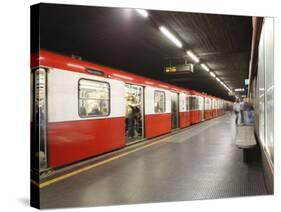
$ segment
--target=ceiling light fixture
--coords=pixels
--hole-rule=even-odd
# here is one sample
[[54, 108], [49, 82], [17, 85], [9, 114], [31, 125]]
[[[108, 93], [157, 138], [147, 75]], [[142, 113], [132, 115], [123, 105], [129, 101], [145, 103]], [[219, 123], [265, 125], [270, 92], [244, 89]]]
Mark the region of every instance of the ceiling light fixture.
[[174, 44], [180, 48], [183, 46], [179, 39], [178, 39], [166, 28], [164, 26], [160, 26], [159, 29], [167, 38], [171, 40]]
[[236, 88], [235, 91], [245, 91], [245, 89], [243, 88]]
[[147, 11], [143, 9], [136, 9], [136, 10], [139, 14], [145, 18], [147, 18], [149, 15]]
[[202, 63], [203, 64], [200, 64], [203, 69], [207, 72], [211, 71], [210, 70], [206, 65]]
[[199, 62], [199, 58], [191, 51], [186, 51], [187, 55], [193, 60], [197, 63]]
[[209, 72], [212, 77], [216, 78], [216, 76], [213, 72]]

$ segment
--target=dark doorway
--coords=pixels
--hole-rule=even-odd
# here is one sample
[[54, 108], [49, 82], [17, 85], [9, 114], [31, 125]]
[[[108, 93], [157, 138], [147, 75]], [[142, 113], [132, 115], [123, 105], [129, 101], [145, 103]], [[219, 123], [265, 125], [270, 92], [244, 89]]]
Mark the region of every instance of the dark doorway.
[[177, 129], [179, 126], [179, 95], [176, 93], [172, 93], [171, 96], [171, 113], [172, 129]]

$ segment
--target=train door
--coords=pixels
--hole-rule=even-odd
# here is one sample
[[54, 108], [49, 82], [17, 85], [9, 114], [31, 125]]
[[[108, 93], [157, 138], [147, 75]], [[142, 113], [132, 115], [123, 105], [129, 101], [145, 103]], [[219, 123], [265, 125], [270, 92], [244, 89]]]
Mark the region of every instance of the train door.
[[126, 142], [127, 144], [133, 142], [140, 140], [144, 138], [144, 101], [143, 88], [144, 87], [135, 85], [129, 84], [125, 84], [125, 103], [126, 101], [125, 108], [125, 128]]
[[205, 110], [204, 115], [205, 115], [204, 118], [206, 121], [208, 118], [208, 98], [206, 97], [204, 97], [205, 101], [204, 106], [204, 112]]
[[175, 129], [179, 127], [179, 94], [177, 93], [171, 93], [171, 115], [172, 129]]
[[202, 97], [202, 121], [206, 120], [205, 116], [205, 112], [206, 108], [205, 106], [206, 98], [204, 97]]

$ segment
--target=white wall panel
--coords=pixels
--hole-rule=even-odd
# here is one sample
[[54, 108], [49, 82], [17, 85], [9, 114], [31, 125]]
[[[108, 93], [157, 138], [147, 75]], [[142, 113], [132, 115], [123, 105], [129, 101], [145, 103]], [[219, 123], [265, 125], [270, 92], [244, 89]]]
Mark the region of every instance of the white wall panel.
[[274, 69], [274, 22], [273, 18], [264, 18], [264, 21], [259, 44], [258, 65], [258, 71], [256, 83], [255, 96], [255, 113], [256, 117], [255, 124], [255, 129], [262, 146], [265, 150], [273, 163], [274, 157], [274, 150], [273, 152], [274, 145], [273, 141], [274, 129]]
[[266, 148], [271, 158], [272, 161], [273, 159], [273, 139], [274, 131], [273, 133], [274, 125], [273, 127], [274, 113], [274, 78], [274, 48], [273, 44], [274, 40], [274, 35], [273, 28], [274, 30], [273, 22], [273, 18], [265, 18], [264, 21], [264, 27], [263, 31], [264, 35], [264, 54], [265, 66], [264, 64], [265, 70], [265, 103], [266, 101], [265, 108], [265, 134]]

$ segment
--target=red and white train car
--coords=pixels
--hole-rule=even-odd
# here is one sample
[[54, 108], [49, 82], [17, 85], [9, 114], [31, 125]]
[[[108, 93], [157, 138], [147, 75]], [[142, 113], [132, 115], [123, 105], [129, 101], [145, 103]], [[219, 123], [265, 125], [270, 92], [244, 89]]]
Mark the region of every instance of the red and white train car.
[[32, 73], [32, 138], [33, 146], [32, 153], [34, 158], [40, 158], [40, 170], [64, 166], [88, 158], [123, 147], [127, 144], [169, 133], [172, 130], [185, 127], [223, 114], [223, 109], [220, 105], [218, 113], [215, 108], [215, 98], [198, 92], [185, 89], [104, 66], [60, 55], [41, 49], [38, 53], [32, 55], [31, 59]]
[[208, 120], [213, 118], [212, 113], [212, 100], [210, 96], [206, 95], [205, 96], [205, 102], [204, 106], [205, 120]]
[[190, 91], [191, 96], [190, 97], [190, 103], [191, 109], [190, 107], [191, 124], [195, 124], [203, 121], [204, 119], [204, 99], [205, 95], [199, 92], [195, 91], [191, 90], [193, 91]]

